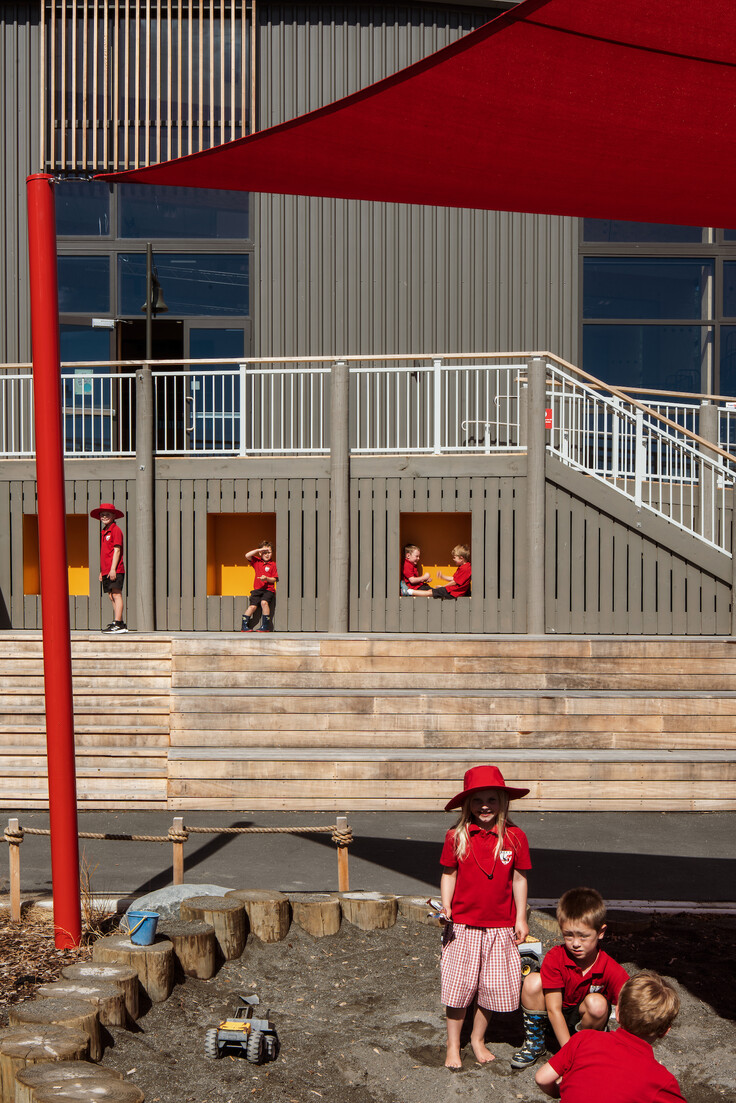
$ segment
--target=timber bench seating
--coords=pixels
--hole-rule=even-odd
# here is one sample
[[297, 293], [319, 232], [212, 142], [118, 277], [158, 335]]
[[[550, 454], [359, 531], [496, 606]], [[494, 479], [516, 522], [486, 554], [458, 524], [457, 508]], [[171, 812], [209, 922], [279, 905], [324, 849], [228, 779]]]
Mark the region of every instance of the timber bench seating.
[[[87, 809], [358, 810], [439, 810], [470, 764], [497, 761], [509, 782], [531, 788], [520, 808], [554, 810], [736, 809], [736, 645], [723, 638], [458, 637], [195, 634], [105, 637], [74, 633], [73, 652], [79, 805]], [[8, 633], [0, 637], [0, 667], [4, 675], [0, 701], [0, 799], [7, 808], [46, 807], [45, 747], [40, 636]]]

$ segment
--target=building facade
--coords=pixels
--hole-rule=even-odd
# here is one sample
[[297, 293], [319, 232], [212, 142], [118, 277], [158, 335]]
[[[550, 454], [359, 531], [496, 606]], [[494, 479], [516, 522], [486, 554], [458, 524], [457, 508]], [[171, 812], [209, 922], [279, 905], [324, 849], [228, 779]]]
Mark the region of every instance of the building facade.
[[[156, 547], [156, 624], [162, 628], [236, 628], [244, 581], [221, 582], [225, 558], [252, 534], [273, 532], [288, 569], [280, 624], [294, 629], [325, 630], [330, 504], [329, 464], [321, 458], [292, 459], [240, 457], [222, 428], [210, 455], [171, 456], [166, 441], [198, 432], [193, 395], [173, 381], [182, 363], [396, 354], [407, 357], [546, 349], [614, 385], [711, 394], [736, 391], [736, 231], [293, 197], [100, 184], [92, 175], [192, 152], [270, 126], [353, 92], [455, 41], [513, 3], [305, 4], [234, 0], [35, 0], [0, 4], [0, 134], [5, 152], [5, 193], [0, 215], [0, 357], [8, 379], [30, 358], [24, 178], [39, 170], [55, 174], [62, 357], [70, 395], [88, 391], [91, 406], [110, 384], [86, 380], [83, 364], [106, 378], [145, 358], [146, 244], [151, 243], [161, 296], [152, 330], [152, 357], [172, 372], [171, 386], [157, 403], [156, 523], [148, 531]], [[353, 625], [379, 630], [427, 617], [426, 628], [449, 627], [450, 612], [401, 613], [392, 609], [400, 539], [412, 532], [403, 515], [453, 513], [458, 531], [467, 523], [488, 596], [458, 615], [457, 630], [523, 631], [524, 532], [511, 520], [524, 495], [520, 458], [454, 458], [448, 465], [432, 458], [414, 459], [399, 471], [394, 458], [357, 459], [353, 468]], [[115, 498], [132, 521], [135, 509], [135, 462], [129, 454], [136, 413], [134, 394], [120, 382], [116, 432], [81, 415], [66, 418], [74, 456], [67, 464], [69, 517], [83, 517], [101, 499]], [[32, 460], [10, 445], [0, 468], [0, 511], [7, 534], [0, 546], [0, 579], [6, 627], [34, 627], [40, 622], [34, 556], [35, 487]], [[70, 545], [78, 549], [79, 593], [72, 596], [73, 624], [96, 627], [103, 613], [89, 577], [97, 534], [82, 521], [70, 523]], [[206, 407], [224, 422], [243, 411], [233, 383]], [[551, 630], [575, 630], [574, 565], [565, 612], [546, 612]], [[722, 594], [713, 606], [713, 626], [728, 615]], [[129, 559], [135, 579], [136, 547], [129, 523]]]

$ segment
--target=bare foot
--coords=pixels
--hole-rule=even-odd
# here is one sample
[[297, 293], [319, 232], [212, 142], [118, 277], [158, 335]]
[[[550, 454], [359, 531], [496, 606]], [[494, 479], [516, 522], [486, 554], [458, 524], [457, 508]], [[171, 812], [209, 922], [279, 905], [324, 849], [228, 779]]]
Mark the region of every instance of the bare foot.
[[485, 1064], [495, 1059], [495, 1056], [488, 1050], [483, 1041], [477, 1042], [471, 1038], [471, 1047], [478, 1063]]
[[448, 1048], [445, 1064], [445, 1067], [452, 1069], [458, 1069], [462, 1068], [462, 1061], [459, 1050], [456, 1050]]

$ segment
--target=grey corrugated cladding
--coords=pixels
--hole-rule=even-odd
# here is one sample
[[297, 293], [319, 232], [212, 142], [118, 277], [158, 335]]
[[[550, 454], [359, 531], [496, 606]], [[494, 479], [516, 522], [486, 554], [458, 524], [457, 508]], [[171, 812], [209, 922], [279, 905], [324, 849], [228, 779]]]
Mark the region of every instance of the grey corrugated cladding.
[[[575, 219], [281, 196], [253, 196], [255, 354], [260, 355], [501, 350], [549, 348], [568, 359], [577, 357], [577, 228]], [[485, 22], [491, 13], [402, 5], [302, 5], [258, 4], [258, 126], [264, 128], [344, 96], [411, 63], [453, 41]], [[560, 167], [529, 164], [529, 172], [560, 171]]]

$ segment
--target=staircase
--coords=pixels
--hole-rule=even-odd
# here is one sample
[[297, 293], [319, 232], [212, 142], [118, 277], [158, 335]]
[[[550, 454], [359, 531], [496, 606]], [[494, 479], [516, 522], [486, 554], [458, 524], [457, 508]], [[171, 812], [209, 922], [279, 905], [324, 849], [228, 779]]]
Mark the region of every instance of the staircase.
[[[438, 811], [458, 788], [465, 769], [478, 762], [497, 762], [508, 782], [531, 788], [521, 807], [530, 810], [736, 810], [736, 650], [724, 639], [662, 639], [356, 636], [347, 637], [178, 634], [108, 638], [74, 633], [73, 649], [79, 809], [366, 810]], [[0, 637], [0, 767], [0, 804], [9, 809], [47, 807], [40, 637], [26, 634]]]

